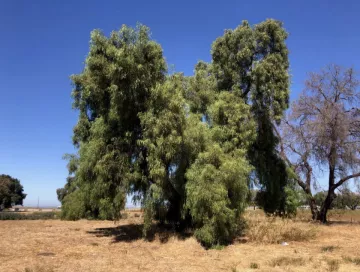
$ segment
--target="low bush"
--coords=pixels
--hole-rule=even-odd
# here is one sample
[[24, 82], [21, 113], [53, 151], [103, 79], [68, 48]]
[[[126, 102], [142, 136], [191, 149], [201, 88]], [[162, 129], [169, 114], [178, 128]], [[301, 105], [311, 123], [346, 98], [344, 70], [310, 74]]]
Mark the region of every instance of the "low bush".
[[211, 249], [218, 250], [222, 250], [226, 247], [223, 245], [218, 244], [216, 245], [215, 245], [211, 247], [209, 248]]
[[60, 217], [60, 212], [39, 212], [29, 213], [25, 214], [20, 212], [1, 212], [0, 215], [0, 220], [40, 220], [59, 219]]

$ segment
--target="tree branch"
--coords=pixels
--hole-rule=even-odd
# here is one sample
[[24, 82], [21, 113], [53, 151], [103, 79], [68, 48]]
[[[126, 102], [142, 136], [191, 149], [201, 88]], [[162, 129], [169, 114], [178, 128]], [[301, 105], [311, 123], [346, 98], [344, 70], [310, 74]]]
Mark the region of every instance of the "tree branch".
[[336, 183], [335, 184], [335, 188], [339, 187], [340, 186], [345, 182], [350, 179], [357, 177], [359, 177], [360, 176], [360, 172], [358, 172], [358, 173], [350, 175], [341, 179]]

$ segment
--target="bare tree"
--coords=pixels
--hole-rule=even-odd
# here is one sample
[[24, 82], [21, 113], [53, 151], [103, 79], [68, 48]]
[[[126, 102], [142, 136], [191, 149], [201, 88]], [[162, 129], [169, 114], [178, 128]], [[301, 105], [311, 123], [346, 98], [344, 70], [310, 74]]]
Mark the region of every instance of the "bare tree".
[[[293, 173], [293, 177], [307, 194], [312, 213], [314, 219], [327, 222], [327, 212], [336, 196], [335, 190], [346, 182], [360, 176], [360, 111], [359, 107], [360, 97], [358, 90], [359, 83], [352, 68], [345, 69], [337, 65], [330, 65], [318, 73], [311, 73], [305, 85], [305, 89], [300, 96], [298, 100], [294, 102], [279, 134], [280, 138], [280, 153], [287, 162]], [[314, 167], [324, 171], [328, 176], [327, 195], [319, 210], [316, 205], [311, 190], [314, 185]]]

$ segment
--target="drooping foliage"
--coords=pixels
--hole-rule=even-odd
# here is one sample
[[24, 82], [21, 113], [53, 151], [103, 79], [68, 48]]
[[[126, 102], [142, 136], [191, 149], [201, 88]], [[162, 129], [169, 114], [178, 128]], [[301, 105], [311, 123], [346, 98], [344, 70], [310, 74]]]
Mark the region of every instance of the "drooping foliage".
[[0, 174], [0, 208], [9, 208], [13, 205], [21, 205], [23, 204], [23, 200], [26, 198], [26, 194], [23, 193], [23, 187], [18, 179], [11, 177], [12, 176], [2, 174], [1, 176]]
[[[69, 178], [64, 190], [60, 190], [63, 207], [63, 217], [69, 219], [88, 217], [108, 219], [117, 219], [125, 203], [126, 195], [131, 193], [134, 202], [140, 203], [144, 209], [144, 235], [149, 230], [153, 219], [173, 224], [178, 228], [193, 227], [197, 238], [206, 246], [226, 243], [232, 240], [239, 229], [240, 217], [246, 204], [250, 179], [254, 170], [262, 177], [259, 169], [272, 166], [271, 162], [259, 168], [253, 150], [266, 144], [276, 159], [276, 137], [271, 134], [273, 121], [278, 121], [287, 105], [288, 94], [287, 53], [284, 43], [286, 33], [278, 21], [269, 20], [252, 28], [245, 22], [234, 31], [226, 31], [224, 36], [215, 41], [212, 52], [213, 59], [211, 63], [199, 62], [195, 67], [194, 76], [186, 77], [180, 73], [166, 75], [166, 66], [160, 45], [150, 39], [148, 27], [140, 25], [135, 29], [124, 26], [108, 38], [98, 31], [92, 33], [89, 53], [84, 70], [81, 74], [72, 77], [75, 88], [73, 92], [74, 106], [79, 112], [79, 120], [74, 129], [74, 143], [78, 148], [78, 154], [69, 156]], [[260, 179], [265, 192], [284, 190], [281, 181], [267, 176]], [[261, 126], [266, 127], [269, 137], [259, 136]], [[273, 175], [280, 175], [282, 170], [275, 169]], [[274, 209], [279, 209], [280, 204], [276, 204]], [[274, 192], [270, 197], [279, 196]]]
[[189, 169], [186, 174], [188, 181], [186, 185], [186, 191], [187, 195], [186, 206], [190, 211], [194, 223], [197, 227], [195, 233], [196, 237], [206, 245], [221, 244], [229, 242], [236, 234], [239, 227], [240, 217], [247, 203], [247, 199], [249, 176], [252, 169], [246, 157], [246, 153], [255, 136], [255, 124], [251, 118], [249, 106], [244, 103], [242, 99], [235, 94], [224, 91], [216, 95], [216, 101], [209, 107], [207, 116], [209, 125], [205, 131], [207, 144], [204, 151], [199, 154], [195, 162]]
[[[165, 210], [162, 220], [166, 219], [168, 222], [179, 223], [185, 215], [183, 209], [185, 202], [185, 173], [187, 169], [194, 161], [198, 152], [204, 149], [204, 137], [199, 119], [194, 120], [194, 116], [187, 116], [188, 112], [186, 103], [184, 96], [186, 85], [186, 80], [182, 74], [176, 74], [168, 77], [164, 84], [158, 84], [153, 90], [147, 104], [149, 111], [139, 114], [143, 130], [143, 140], [140, 141], [141, 145], [147, 150], [147, 163], [150, 185], [144, 197], [145, 213], [145, 218], [153, 218], [153, 215], [161, 209]], [[148, 219], [146, 226], [150, 223]]]
[[234, 30], [227, 30], [224, 35], [214, 42], [212, 52], [214, 72], [217, 79], [219, 89], [234, 92], [238, 92], [247, 104], [251, 105], [251, 111], [257, 125], [257, 138], [249, 150], [249, 158], [255, 170], [263, 195], [263, 206], [266, 212], [273, 213], [285, 210], [286, 198], [285, 188], [287, 181], [286, 165], [276, 151], [278, 140], [273, 130], [274, 122], [279, 123], [283, 115], [283, 111], [288, 108], [289, 96], [288, 50], [285, 43], [287, 33], [282, 26], [281, 22], [273, 20], [266, 20], [253, 28], [245, 21]]
[[70, 157], [70, 164], [77, 165], [69, 172], [75, 174], [71, 187], [78, 189], [63, 198], [63, 217], [76, 219], [78, 217], [90, 216], [96, 218], [111, 219], [119, 217], [119, 210], [124, 206], [126, 194], [130, 189], [144, 194], [148, 186], [147, 150], [137, 142], [142, 139], [142, 130], [139, 113], [146, 112], [146, 104], [152, 88], [158, 83], [164, 81], [166, 69], [161, 47], [149, 38], [149, 29], [141, 24], [135, 29], [124, 26], [117, 32], [113, 32], [109, 38], [105, 37], [100, 31], [96, 30], [91, 33], [90, 51], [87, 58], [84, 71], [80, 74], [72, 76], [72, 80], [75, 87], [72, 95], [74, 99], [74, 108], [79, 110], [79, 118], [74, 130], [73, 140], [75, 145], [79, 147], [78, 157]]

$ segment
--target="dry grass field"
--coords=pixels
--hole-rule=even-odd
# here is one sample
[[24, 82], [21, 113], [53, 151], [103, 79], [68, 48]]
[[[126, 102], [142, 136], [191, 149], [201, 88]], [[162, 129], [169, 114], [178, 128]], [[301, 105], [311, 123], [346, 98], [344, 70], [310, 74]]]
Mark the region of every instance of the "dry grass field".
[[[354, 221], [360, 221], [360, 212], [332, 213], [331, 218], [333, 223], [327, 226], [306, 222], [307, 212], [302, 212], [296, 221], [276, 219], [267, 219], [258, 211], [248, 211], [246, 217], [249, 225], [246, 235], [238, 239], [234, 244], [221, 249], [204, 250], [191, 235], [177, 235], [170, 229], [154, 230], [148, 242], [141, 238], [141, 218], [139, 212], [128, 212], [128, 218], [115, 223], [108, 221], [89, 221], [83, 220], [74, 222], [54, 220], [16, 221], [0, 221], [0, 272], [18, 271], [27, 272], [74, 271], [74, 272], [107, 271], [194, 271], [198, 272], [225, 271], [233, 272], [238, 271], [360, 271], [360, 225]], [[280, 245], [283, 241], [288, 242], [287, 246]]]

